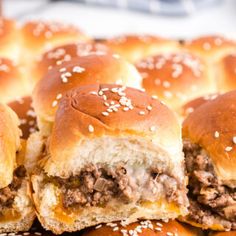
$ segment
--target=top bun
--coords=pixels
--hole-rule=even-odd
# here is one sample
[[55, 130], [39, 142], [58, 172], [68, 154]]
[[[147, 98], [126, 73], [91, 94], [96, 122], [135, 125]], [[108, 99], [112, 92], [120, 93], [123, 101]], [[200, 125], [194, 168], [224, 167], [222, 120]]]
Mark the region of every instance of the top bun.
[[227, 232], [211, 232], [210, 231], [209, 236], [236, 236], [236, 231], [231, 231]]
[[203, 236], [203, 232], [199, 229], [179, 223], [176, 221], [170, 221], [166, 223], [164, 222], [152, 220], [153, 221], [147, 220], [142, 221], [138, 222], [127, 225], [123, 222], [117, 223], [108, 223], [105, 225], [99, 225], [93, 228], [87, 230], [81, 235], [84, 236], [126, 236], [130, 235], [137, 236]]
[[213, 91], [216, 89], [210, 78], [209, 73], [205, 64], [200, 58], [191, 54], [187, 53], [176, 53], [174, 54], [163, 54], [150, 57], [144, 59], [138, 62], [136, 65], [137, 68], [143, 78], [143, 86], [146, 91], [151, 95], [156, 95], [164, 102], [173, 109], [178, 110], [185, 103], [190, 100]]
[[35, 63], [35, 65], [32, 70], [33, 77], [35, 81], [35, 82], [41, 79], [48, 71], [49, 70], [58, 65], [60, 65], [65, 61], [69, 61], [74, 58], [84, 56], [93, 53], [98, 53], [96, 54], [102, 53], [110, 51], [109, 50], [106, 46], [100, 43], [93, 43], [89, 42], [85, 43], [86, 42], [82, 43], [77, 43], [65, 44], [54, 48], [46, 52], [38, 58], [37, 63]]
[[1, 175], [0, 182], [0, 188], [3, 188], [10, 184], [12, 181], [13, 176], [13, 172], [16, 166], [16, 153], [19, 149], [20, 145], [20, 131], [18, 128], [19, 121], [16, 115], [8, 106], [1, 104], [0, 105], [0, 177]]
[[0, 57], [4, 57], [9, 58], [15, 60], [17, 60], [19, 55], [19, 50], [20, 46], [19, 37], [19, 28], [14, 20], [2, 18], [0, 18]]
[[204, 36], [188, 41], [187, 40], [184, 44], [184, 48], [202, 57], [208, 62], [213, 63], [218, 61], [225, 55], [232, 52], [232, 51], [236, 51], [236, 42], [231, 39], [226, 38], [222, 36], [212, 35], [208, 35], [210, 36]]
[[128, 60], [132, 63], [134, 63], [141, 59], [151, 55], [162, 53], [178, 51], [179, 49], [179, 45], [178, 41], [167, 39], [161, 37], [148, 35], [123, 35], [125, 36], [120, 36], [109, 39], [107, 41], [103, 42], [116, 53], [117, 53]]
[[[50, 70], [48, 72], [38, 83], [35, 88], [33, 94], [33, 101], [36, 113], [39, 118], [39, 127], [42, 131], [43, 126], [54, 121], [54, 117], [58, 102], [64, 94], [66, 92], [71, 89], [84, 85], [98, 83], [120, 83], [129, 86], [136, 87], [140, 87], [141, 81], [141, 77], [133, 65], [115, 55], [109, 54], [93, 54], [85, 56], [79, 58], [75, 58], [70, 61], [64, 62]], [[50, 128], [44, 129], [46, 135], [50, 132]]]
[[231, 186], [236, 187], [236, 136], [235, 129], [236, 131], [236, 91], [232, 91], [225, 94], [219, 96], [213, 100], [207, 102], [191, 113], [183, 123], [183, 138], [188, 139], [193, 143], [200, 145], [204, 149], [205, 149], [211, 159], [216, 173], [219, 179], [225, 184]]

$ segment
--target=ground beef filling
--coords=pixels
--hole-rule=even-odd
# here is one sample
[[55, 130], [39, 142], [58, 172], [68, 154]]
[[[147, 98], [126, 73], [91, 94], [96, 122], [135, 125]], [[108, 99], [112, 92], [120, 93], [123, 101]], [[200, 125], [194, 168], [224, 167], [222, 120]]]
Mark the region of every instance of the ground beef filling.
[[[63, 179], [58, 177], [47, 177], [46, 182], [50, 182], [59, 186], [62, 191], [62, 196], [63, 206], [66, 208], [77, 206], [103, 206], [113, 199], [118, 199], [125, 203], [134, 202], [141, 200], [140, 186], [134, 181], [135, 177], [131, 178], [123, 166], [118, 166], [116, 169], [112, 168], [97, 166], [90, 164], [83, 169], [78, 176], [74, 176], [67, 179]], [[158, 194], [158, 186], [162, 188], [162, 192], [164, 192], [168, 201], [177, 203], [178, 204], [184, 204], [184, 190], [180, 189], [176, 179], [165, 174], [161, 173], [156, 169], [150, 170], [149, 177], [145, 183], [147, 187], [153, 191], [152, 195]]]
[[201, 224], [210, 225], [219, 223], [223, 225], [225, 229], [236, 229], [236, 188], [231, 188], [221, 183], [221, 182], [215, 175], [213, 166], [211, 160], [203, 149], [199, 146], [188, 141], [184, 141], [184, 150], [186, 161], [186, 168], [189, 178], [189, 186], [188, 184], [189, 192], [190, 203], [189, 214], [189, 218]]
[[11, 208], [14, 201], [14, 199], [17, 194], [18, 189], [21, 187], [22, 182], [26, 175], [26, 171], [24, 167], [22, 166], [20, 166], [14, 171], [12, 183], [6, 187], [1, 189], [0, 190], [0, 215], [3, 214], [4, 210], [7, 209]]

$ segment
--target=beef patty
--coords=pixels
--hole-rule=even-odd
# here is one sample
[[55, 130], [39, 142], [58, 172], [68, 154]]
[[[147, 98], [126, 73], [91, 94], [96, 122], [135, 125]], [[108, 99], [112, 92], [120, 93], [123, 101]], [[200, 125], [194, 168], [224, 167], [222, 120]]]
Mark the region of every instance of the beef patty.
[[138, 182], [137, 178], [137, 174], [130, 173], [124, 165], [119, 165], [115, 168], [99, 165], [89, 164], [79, 172], [81, 173], [68, 179], [64, 179], [57, 177], [45, 177], [45, 183], [52, 183], [58, 186], [62, 189], [62, 197], [63, 205], [65, 208], [77, 206], [103, 206], [113, 199], [118, 199], [124, 203], [135, 202], [142, 200], [153, 199], [157, 200], [164, 195], [167, 201], [176, 203], [178, 205], [184, 205], [189, 204], [186, 195], [186, 188], [176, 180], [176, 178], [170, 176], [155, 168], [148, 170], [144, 170], [141, 172], [147, 171], [142, 176]]
[[186, 166], [186, 170], [189, 177], [189, 182], [188, 187], [189, 191], [188, 195], [190, 199], [190, 203], [189, 212], [188, 218], [192, 221], [208, 226], [216, 224], [221, 224], [227, 230], [236, 230], [236, 189], [225, 185], [218, 179], [214, 171], [213, 165], [209, 157], [206, 152], [199, 145], [193, 144], [189, 141], [184, 141], [184, 149]]
[[26, 171], [24, 167], [25, 166], [20, 166], [14, 171], [12, 183], [7, 186], [7, 187], [0, 189], [0, 216], [3, 211], [4, 213], [4, 209], [9, 208], [11, 208], [14, 201], [14, 199], [17, 194], [18, 189], [20, 188], [23, 180], [26, 175]]

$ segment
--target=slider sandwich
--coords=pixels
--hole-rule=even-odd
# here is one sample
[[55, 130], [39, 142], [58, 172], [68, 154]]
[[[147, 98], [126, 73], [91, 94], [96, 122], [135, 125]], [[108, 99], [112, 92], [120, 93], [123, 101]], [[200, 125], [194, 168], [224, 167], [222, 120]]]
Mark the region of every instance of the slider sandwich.
[[23, 155], [20, 153], [25, 151], [21, 149], [23, 149], [20, 142], [20, 131], [18, 128], [18, 119], [15, 113], [8, 107], [4, 105], [0, 104], [0, 174], [0, 233], [11, 232], [15, 232], [28, 230], [31, 226], [35, 215], [31, 200], [29, 194], [29, 182], [24, 165], [24, 160]]
[[47, 229], [59, 234], [66, 231], [71, 232], [102, 223], [124, 220], [128, 222], [134, 222], [140, 219], [173, 219], [187, 213], [188, 201], [186, 193], [184, 170], [184, 160], [182, 152], [181, 130], [175, 114], [155, 98], [150, 97], [140, 90], [117, 85], [89, 85], [74, 89], [66, 93], [59, 104], [52, 132], [45, 149], [32, 175], [33, 197], [38, 217], [43, 226]]
[[206, 229], [227, 231], [236, 229], [236, 152], [236, 91], [231, 91], [206, 102], [190, 114], [183, 123], [183, 129], [184, 149], [186, 166], [186, 170], [189, 177], [188, 190], [189, 188], [188, 196], [190, 200], [189, 215], [181, 219], [191, 224]]

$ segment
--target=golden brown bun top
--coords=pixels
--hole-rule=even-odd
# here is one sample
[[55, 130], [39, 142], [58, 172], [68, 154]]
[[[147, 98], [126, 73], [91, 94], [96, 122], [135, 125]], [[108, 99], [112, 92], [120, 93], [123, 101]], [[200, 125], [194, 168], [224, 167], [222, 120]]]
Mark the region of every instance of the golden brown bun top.
[[231, 185], [236, 186], [236, 174], [235, 170], [236, 166], [236, 121], [235, 123], [236, 115], [236, 91], [232, 91], [225, 94], [219, 96], [213, 100], [209, 101], [202, 105], [197, 109], [189, 115], [183, 123], [183, 138], [190, 139], [191, 142], [198, 144], [204, 149], [206, 150], [211, 159], [214, 166], [215, 171], [219, 178], [227, 184]]
[[87, 230], [81, 235], [84, 236], [122, 236], [126, 235], [147, 236], [202, 236], [203, 234], [201, 230], [179, 223], [176, 221], [170, 221], [167, 223], [162, 222], [158, 221], [143, 220], [143, 221], [138, 222], [127, 225], [127, 226], [123, 223], [109, 223], [105, 225], [99, 225], [93, 228]]
[[131, 62], [134, 63], [141, 59], [151, 55], [154, 55], [163, 52], [169, 51], [178, 50], [179, 44], [177, 41], [172, 40], [156, 36], [148, 35], [122, 35], [124, 36], [119, 36], [109, 39], [106, 41], [104, 43], [115, 52], [119, 54]]
[[197, 108], [207, 102], [207, 101], [215, 99], [219, 94], [215, 93], [216, 94], [209, 94], [204, 96], [198, 97], [197, 98], [190, 101], [183, 105], [181, 109], [181, 115], [182, 117], [186, 117], [191, 113]]
[[34, 76], [36, 80], [38, 80], [42, 78], [47, 72], [55, 66], [57, 65], [61, 65], [63, 61], [70, 61], [72, 58], [84, 56], [93, 53], [100, 53], [109, 52], [108, 48], [104, 45], [100, 43], [87, 43], [83, 42], [85, 43], [75, 43], [62, 45], [45, 52], [38, 60], [35, 67], [33, 71], [33, 73], [34, 73], [38, 74]]
[[0, 177], [1, 175], [0, 182], [0, 188], [6, 187], [8, 185], [12, 182], [13, 174], [13, 172], [16, 166], [16, 153], [19, 148], [20, 144], [20, 131], [18, 128], [18, 123], [19, 123], [18, 119], [16, 115], [8, 106], [1, 104], [0, 105]]
[[22, 35], [25, 46], [26, 47], [33, 51], [42, 50], [40, 51], [47, 49], [67, 43], [71, 42], [86, 41], [89, 39], [85, 34], [81, 32], [81, 30], [74, 26], [69, 24], [63, 24], [62, 22], [40, 21], [29, 21], [24, 24], [22, 28]]
[[50, 70], [48, 72], [37, 84], [33, 93], [33, 99], [35, 110], [38, 115], [46, 120], [53, 121], [58, 102], [64, 93], [73, 88], [88, 84], [101, 83], [120, 83], [136, 87], [140, 86], [141, 82], [141, 78], [135, 67], [126, 61], [111, 54], [106, 54], [102, 55], [98, 54], [93, 54], [85, 56], [79, 58], [75, 58], [70, 61], [66, 61]]
[[8, 104], [9, 108], [10, 106], [12, 110], [15, 111], [18, 116], [20, 123], [19, 129], [20, 128], [22, 132], [22, 136], [20, 136], [24, 139], [27, 139], [31, 133], [36, 131], [37, 128], [36, 115], [32, 106], [32, 100], [30, 96], [26, 96], [18, 99], [9, 103]]
[[229, 52], [236, 51], [236, 41], [229, 39], [219, 35], [207, 35], [209, 36], [204, 36], [188, 41], [185, 42], [184, 47], [189, 50], [198, 54], [212, 61], [218, 60], [222, 55], [224, 55]]
[[136, 65], [137, 68], [143, 78], [143, 86], [146, 91], [151, 95], [156, 95], [163, 101], [168, 105], [174, 109], [180, 108], [185, 102], [189, 100], [207, 93], [213, 89], [207, 71], [206, 67], [203, 61], [198, 57], [188, 53], [177, 53], [173, 54], [165, 54], [149, 57], [138, 62]]
[[218, 68], [219, 68], [223, 69], [221, 70], [222, 74], [219, 74], [218, 82], [219, 84], [219, 90], [222, 90], [220, 91], [225, 92], [236, 89], [236, 52], [233, 54], [229, 54], [222, 58], [222, 59], [219, 63]]
[[166, 150], [178, 151], [181, 147], [181, 139], [180, 126], [173, 112], [155, 98], [150, 97], [143, 91], [132, 88], [128, 88], [116, 85], [103, 84], [101, 85], [93, 85], [85, 86], [69, 91], [60, 102], [55, 121], [50, 144], [50, 153], [55, 162], [61, 159], [70, 159], [72, 150], [77, 146], [81, 139], [86, 138], [90, 139], [107, 135], [116, 136], [127, 136], [134, 135], [145, 138], [152, 141]]
[[18, 97], [25, 95], [28, 93], [20, 68], [12, 61], [8, 59], [4, 58], [0, 58], [0, 102], [5, 103], [6, 103], [15, 99]]

